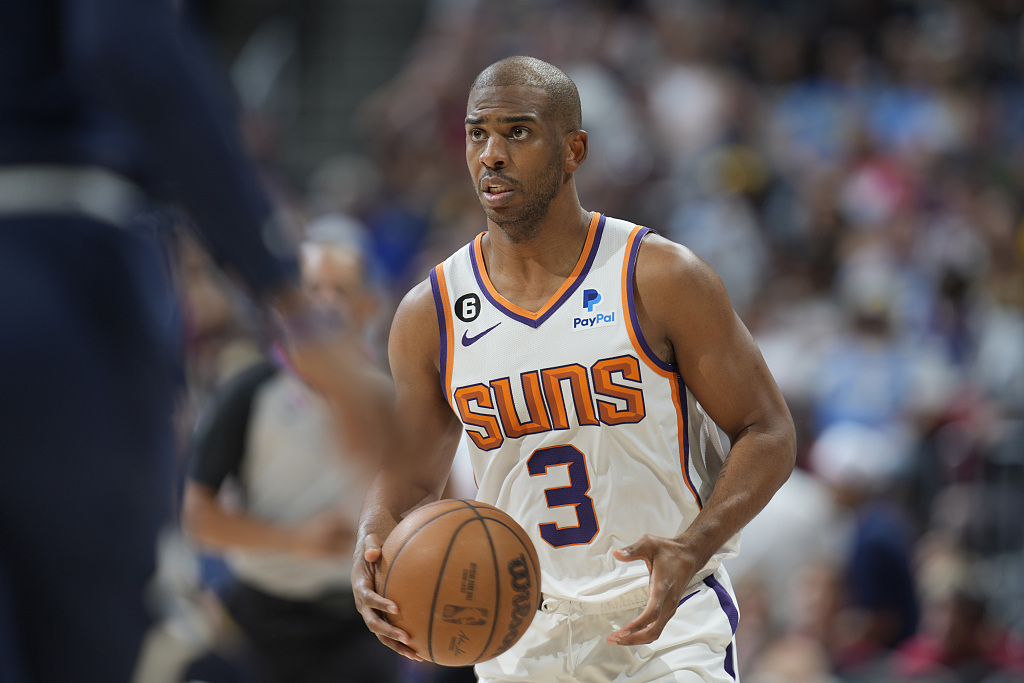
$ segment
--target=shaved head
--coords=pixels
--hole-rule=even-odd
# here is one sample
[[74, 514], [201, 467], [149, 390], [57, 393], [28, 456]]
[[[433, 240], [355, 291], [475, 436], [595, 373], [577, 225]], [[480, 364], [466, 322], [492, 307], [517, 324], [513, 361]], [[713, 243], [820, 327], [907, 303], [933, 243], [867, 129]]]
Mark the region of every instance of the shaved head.
[[547, 94], [547, 113], [558, 123], [563, 133], [578, 130], [582, 127], [580, 98], [575, 84], [563, 71], [548, 63], [536, 58], [525, 56], [513, 56], [498, 61], [483, 70], [472, 83], [470, 92], [479, 88], [492, 87], [525, 86], [537, 87]]

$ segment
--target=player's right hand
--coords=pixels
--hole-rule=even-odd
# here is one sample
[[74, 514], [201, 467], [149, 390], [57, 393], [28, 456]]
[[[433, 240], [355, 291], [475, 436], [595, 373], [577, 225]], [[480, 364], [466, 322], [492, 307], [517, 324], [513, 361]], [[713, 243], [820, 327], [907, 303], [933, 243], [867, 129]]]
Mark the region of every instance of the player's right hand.
[[398, 605], [377, 593], [375, 587], [375, 578], [381, 556], [382, 540], [375, 534], [368, 534], [357, 544], [351, 579], [356, 606], [367, 626], [378, 638], [384, 644], [400, 654], [415, 661], [424, 661], [409, 645], [409, 636], [406, 632], [390, 624], [383, 615], [400, 613]]

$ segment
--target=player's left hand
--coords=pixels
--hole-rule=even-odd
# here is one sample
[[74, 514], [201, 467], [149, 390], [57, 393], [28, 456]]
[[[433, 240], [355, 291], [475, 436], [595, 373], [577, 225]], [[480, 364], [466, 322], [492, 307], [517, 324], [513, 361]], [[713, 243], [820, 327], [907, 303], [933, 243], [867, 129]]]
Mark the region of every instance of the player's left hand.
[[686, 586], [697, 570], [696, 561], [693, 555], [674, 539], [653, 536], [645, 534], [639, 541], [627, 547], [613, 551], [613, 555], [620, 561], [645, 561], [650, 573], [649, 598], [646, 607], [636, 619], [607, 637], [607, 643], [629, 645], [650, 644], [658, 638], [678, 607]]

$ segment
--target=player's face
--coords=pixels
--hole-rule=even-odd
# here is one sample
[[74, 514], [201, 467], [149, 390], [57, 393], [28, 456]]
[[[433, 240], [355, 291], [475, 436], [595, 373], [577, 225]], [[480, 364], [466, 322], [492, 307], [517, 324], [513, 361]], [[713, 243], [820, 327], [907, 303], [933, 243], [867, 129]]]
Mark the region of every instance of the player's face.
[[552, 201], [566, 182], [566, 175], [562, 165], [564, 137], [555, 121], [545, 117], [547, 95], [541, 89], [527, 86], [477, 88], [469, 94], [466, 119], [466, 154], [468, 167], [486, 216], [516, 242], [524, 241], [534, 236], [539, 228], [538, 223], [546, 214]]

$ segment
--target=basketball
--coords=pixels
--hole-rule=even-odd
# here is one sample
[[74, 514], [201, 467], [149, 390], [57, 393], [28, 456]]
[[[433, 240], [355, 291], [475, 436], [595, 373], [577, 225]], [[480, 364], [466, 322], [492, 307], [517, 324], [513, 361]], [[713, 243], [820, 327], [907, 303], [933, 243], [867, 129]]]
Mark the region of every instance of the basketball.
[[447, 499], [423, 506], [407, 516], [386, 539], [376, 580], [378, 593], [398, 604], [400, 615], [386, 615], [388, 620], [411, 635], [411, 646], [422, 658], [444, 666], [467, 666], [490, 659], [508, 650], [528, 630], [539, 604], [540, 588], [539, 561], [535, 548], [523, 528], [502, 510], [485, 503], [464, 499]]

